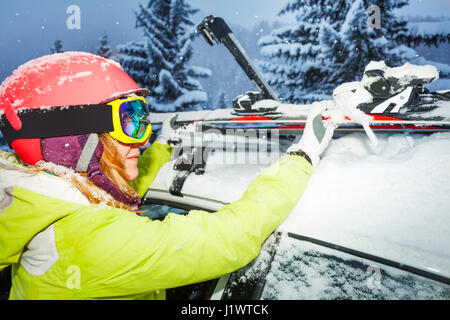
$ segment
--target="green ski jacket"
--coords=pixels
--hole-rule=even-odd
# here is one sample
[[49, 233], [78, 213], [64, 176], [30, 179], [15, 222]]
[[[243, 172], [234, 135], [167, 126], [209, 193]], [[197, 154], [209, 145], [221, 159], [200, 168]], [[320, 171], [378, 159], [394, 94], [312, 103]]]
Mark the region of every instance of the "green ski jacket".
[[[92, 205], [75, 186], [59, 177], [43, 172], [32, 171], [20, 164], [15, 156], [0, 152], [4, 156], [0, 158], [0, 270], [12, 264], [12, 286], [9, 299], [165, 299], [165, 289], [213, 279], [243, 267], [258, 255], [262, 243], [287, 216], [296, 204], [305, 188], [313, 167], [300, 156], [285, 155], [256, 178], [239, 200], [225, 206], [214, 214], [194, 209], [187, 215], [170, 214], [162, 221], [154, 220], [123, 210], [103, 205]], [[141, 155], [139, 163], [140, 176], [132, 184], [141, 196], [146, 192], [162, 165], [170, 159], [171, 147], [156, 142]]]

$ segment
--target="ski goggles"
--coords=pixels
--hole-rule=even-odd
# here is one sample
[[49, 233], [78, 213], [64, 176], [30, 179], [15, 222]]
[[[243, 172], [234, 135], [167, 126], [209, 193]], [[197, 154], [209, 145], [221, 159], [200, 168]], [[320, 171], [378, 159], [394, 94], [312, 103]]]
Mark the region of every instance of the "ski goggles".
[[114, 131], [108, 133], [119, 142], [127, 144], [137, 144], [145, 142], [150, 137], [152, 130], [148, 116], [149, 114], [148, 105], [144, 97], [125, 97], [106, 103], [112, 106], [113, 123]]

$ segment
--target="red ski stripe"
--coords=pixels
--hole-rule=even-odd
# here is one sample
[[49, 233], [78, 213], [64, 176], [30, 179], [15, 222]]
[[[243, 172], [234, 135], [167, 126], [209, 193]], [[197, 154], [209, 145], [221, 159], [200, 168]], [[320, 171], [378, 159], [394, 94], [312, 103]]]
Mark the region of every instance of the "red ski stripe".
[[258, 120], [256, 121], [265, 120], [274, 120], [272, 119], [267, 117], [255, 115], [250, 115], [246, 116], [232, 119], [229, 121], [253, 121]]
[[276, 128], [279, 129], [304, 129], [305, 127], [304, 125], [300, 126], [291, 125], [293, 126], [291, 126], [287, 125], [285, 126], [280, 126]]
[[373, 119], [375, 121], [404, 121], [401, 119], [396, 118], [392, 117], [386, 116], [381, 115], [369, 114]]
[[[326, 121], [330, 119], [330, 117], [322, 117], [322, 121]], [[345, 119], [349, 121], [351, 121], [351, 119], [347, 116], [345, 116]]]
[[[392, 117], [381, 115], [369, 114], [367, 115], [371, 116], [374, 121], [402, 121], [404, 120]], [[325, 121], [330, 119], [330, 117], [324, 117], [321, 119]], [[351, 118], [350, 118], [346, 116], [345, 115], [345, 119], [351, 121]]]

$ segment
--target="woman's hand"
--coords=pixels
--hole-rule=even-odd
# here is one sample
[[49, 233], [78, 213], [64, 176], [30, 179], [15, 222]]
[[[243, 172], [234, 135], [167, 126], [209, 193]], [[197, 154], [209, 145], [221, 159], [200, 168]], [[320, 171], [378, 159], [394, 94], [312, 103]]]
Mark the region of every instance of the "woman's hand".
[[340, 122], [335, 120], [340, 117], [333, 117], [325, 122], [322, 121], [322, 114], [327, 112], [330, 106], [328, 101], [324, 101], [322, 102], [315, 102], [313, 103], [309, 112], [306, 125], [301, 138], [299, 142], [289, 147], [286, 153], [291, 154], [306, 155], [306, 159], [310, 161], [314, 168], [317, 167], [320, 160], [320, 156], [327, 147], [333, 136], [335, 129], [339, 126]]
[[166, 144], [169, 143], [175, 132], [180, 126], [176, 125], [175, 123], [178, 117], [178, 113], [171, 116], [164, 120], [162, 127], [160, 136], [158, 138], [158, 142], [162, 144]]

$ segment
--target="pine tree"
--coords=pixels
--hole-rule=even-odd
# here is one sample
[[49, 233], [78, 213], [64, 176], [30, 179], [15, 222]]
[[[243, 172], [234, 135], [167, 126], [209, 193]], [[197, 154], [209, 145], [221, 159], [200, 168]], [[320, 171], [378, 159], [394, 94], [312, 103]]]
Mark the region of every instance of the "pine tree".
[[53, 45], [50, 49], [51, 53], [60, 53], [64, 52], [63, 50], [62, 41], [60, 40], [55, 40], [54, 44]]
[[142, 87], [149, 87], [149, 85], [146, 85], [149, 72], [149, 67], [151, 63], [148, 58], [146, 47], [144, 42], [130, 42], [125, 44], [117, 46], [119, 62], [124, 69], [130, 76], [135, 81]]
[[99, 40], [100, 43], [96, 50], [96, 54], [105, 58], [110, 58], [112, 54], [112, 52], [111, 48], [109, 44], [108, 36], [105, 32]]
[[[411, 47], [420, 44], [431, 45], [449, 41], [449, 35], [435, 35], [427, 36], [414, 34], [408, 29], [407, 20], [394, 14], [394, 10], [399, 9], [408, 4], [408, 0], [292, 0], [280, 11], [280, 15], [293, 12], [296, 17], [296, 23], [274, 30], [271, 34], [260, 39], [261, 54], [267, 59], [259, 64], [263, 72], [268, 78], [269, 84], [279, 91], [279, 95], [287, 103], [301, 103], [328, 98], [334, 88], [344, 82], [359, 80], [366, 65], [373, 60], [384, 60], [388, 65], [393, 66], [408, 62], [422, 64], [417, 59], [417, 54]], [[375, 4], [380, 10], [380, 29], [376, 28], [368, 23], [372, 13], [366, 9]]]
[[183, 0], [150, 0], [145, 8], [141, 3], [136, 16], [137, 20], [136, 27], [142, 30], [144, 40], [140, 42], [133, 42], [117, 47], [120, 54], [119, 61], [124, 68], [137, 83], [143, 87], [147, 87], [151, 92], [149, 100], [154, 111], [174, 111], [199, 108], [207, 102], [207, 96], [197, 78], [208, 77], [211, 73], [206, 68], [187, 66], [193, 54], [192, 44], [195, 34], [195, 27], [189, 17], [197, 12], [197, 9], [193, 9]]
[[221, 89], [218, 94], [217, 99], [216, 108], [219, 109], [227, 108], [228, 107], [227, 104], [226, 96], [225, 92]]

